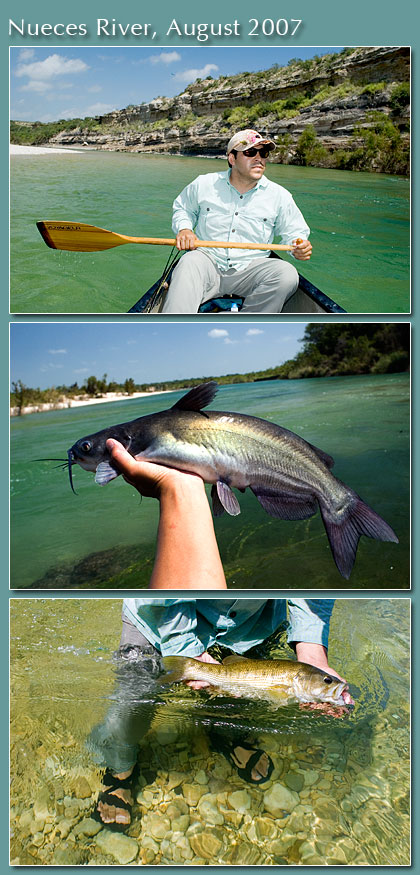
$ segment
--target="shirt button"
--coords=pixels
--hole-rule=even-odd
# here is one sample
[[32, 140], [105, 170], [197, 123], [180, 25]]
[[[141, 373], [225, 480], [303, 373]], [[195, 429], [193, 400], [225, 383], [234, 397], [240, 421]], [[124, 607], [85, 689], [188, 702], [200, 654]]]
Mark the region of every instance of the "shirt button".
[[207, 211], [210, 211], [210, 208], [207, 208]]
[[238, 216], [240, 214], [237, 212], [235, 212], [235, 216]]
[[242, 196], [241, 194], [240, 199], [243, 199], [243, 195]]
[[230, 614], [230, 617], [234, 618], [235, 617], [237, 613], [236, 611], [232, 611]]
[[232, 233], [235, 233], [235, 229], [232, 229]]

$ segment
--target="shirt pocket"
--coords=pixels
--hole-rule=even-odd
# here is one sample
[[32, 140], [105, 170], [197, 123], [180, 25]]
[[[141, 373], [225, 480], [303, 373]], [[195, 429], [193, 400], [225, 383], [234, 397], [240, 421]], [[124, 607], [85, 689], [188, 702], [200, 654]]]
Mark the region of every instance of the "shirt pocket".
[[252, 231], [252, 237], [257, 242], [269, 242], [273, 239], [277, 215], [272, 208], [266, 206], [265, 209], [261, 206], [254, 207], [250, 205], [240, 211], [238, 218], [238, 223], [241, 235], [247, 232], [246, 230]]

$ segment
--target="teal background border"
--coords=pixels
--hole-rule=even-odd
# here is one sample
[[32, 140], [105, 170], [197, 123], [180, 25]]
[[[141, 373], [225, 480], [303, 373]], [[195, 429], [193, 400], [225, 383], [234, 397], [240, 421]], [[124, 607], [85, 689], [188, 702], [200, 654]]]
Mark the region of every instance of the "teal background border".
[[[80, 45], [125, 46], [145, 43], [123, 39], [99, 40], [94, 35], [96, 18], [102, 17], [123, 22], [152, 21], [158, 32], [164, 34], [174, 16], [180, 22], [229, 22], [236, 18], [241, 24], [242, 37], [233, 40], [213, 39], [210, 45], [288, 46], [311, 45], [412, 45], [412, 103], [413, 107], [412, 146], [412, 313], [412, 445], [413, 449], [412, 532], [412, 650], [413, 726], [417, 727], [420, 708], [416, 642], [419, 558], [415, 535], [418, 530], [417, 513], [420, 487], [415, 444], [419, 434], [419, 404], [417, 381], [418, 353], [416, 321], [418, 307], [417, 234], [418, 189], [416, 182], [419, 160], [417, 151], [419, 114], [415, 109], [419, 86], [418, 56], [420, 47], [420, 7], [412, 0], [398, 4], [385, 0], [354, 0], [350, 4], [321, 0], [316, 4], [308, 0], [284, 1], [262, 0], [257, 4], [248, 0], [235, 4], [212, 0], [208, 9], [189, 0], [179, 0], [176, 4], [163, 0], [159, 5], [122, 0], [115, 4], [76, 0], [71, 4], [58, 4], [49, 0], [40, 0], [36, 3], [6, 0], [6, 11], [0, 18], [0, 34], [2, 42], [2, 110], [6, 129], [1, 145], [4, 169], [1, 176], [2, 198], [2, 253], [3, 275], [1, 306], [2, 313], [0, 354], [4, 374], [8, 373], [8, 321], [23, 321], [8, 314], [8, 184], [6, 171], [8, 158], [8, 45], [33, 46]], [[8, 36], [9, 17], [15, 21], [44, 22], [86, 22], [91, 32], [89, 38], [17, 38]], [[300, 18], [303, 22], [294, 38], [250, 38], [246, 35], [248, 19], [253, 18]], [[8, 759], [7, 754], [8, 732], [5, 716], [0, 724], [2, 742], [0, 864], [8, 869], [8, 824], [9, 805], [7, 789]], [[413, 777], [412, 842], [412, 870], [420, 872], [418, 861], [419, 837], [415, 827], [419, 798], [417, 768], [418, 732], [413, 731], [412, 770]], [[18, 594], [9, 593], [7, 572], [0, 603], [0, 626], [4, 667], [8, 662], [8, 598]], [[6, 472], [4, 470], [1, 503], [1, 553], [6, 571], [8, 550], [8, 493]], [[146, 44], [153, 50], [159, 45], [184, 46], [198, 45], [195, 40], [173, 37]], [[395, 317], [349, 317], [349, 321], [408, 321], [409, 316]], [[4, 382], [4, 435], [8, 434], [8, 385]], [[336, 593], [317, 591], [317, 595], [358, 597], [358, 592], [342, 591]], [[24, 321], [57, 321], [57, 317], [27, 317]], [[2, 698], [5, 704], [8, 697], [5, 669], [2, 684]], [[241, 868], [242, 873], [266, 871], [266, 867]], [[386, 591], [386, 597], [411, 597], [405, 593]], [[170, 867], [171, 872], [181, 873], [186, 867]], [[37, 867], [53, 872], [60, 871], [59, 867]], [[122, 593], [107, 591], [106, 596], [121, 597]], [[83, 322], [98, 321], [95, 317], [83, 317]], [[325, 872], [325, 868], [311, 867], [312, 872]], [[66, 867], [66, 871], [75, 872], [81, 867]], [[204, 53], [210, 43], [199, 43]], [[358, 867], [358, 871], [369, 871], [372, 867]], [[113, 870], [126, 871], [126, 867], [115, 866]], [[100, 318], [116, 322], [116, 316]], [[182, 321], [194, 321], [194, 317], [182, 317]], [[77, 598], [93, 595], [77, 592]], [[337, 871], [343, 867], [329, 867], [329, 871]], [[375, 871], [386, 871], [386, 867], [375, 867]], [[298, 317], [289, 317], [289, 321], [299, 321]], [[19, 867], [30, 872], [34, 867]], [[34, 597], [25, 595], [19, 590], [19, 597]], [[248, 316], [247, 321], [259, 321]], [[371, 594], [364, 590], [363, 597]], [[314, 594], [302, 592], [302, 596]]]

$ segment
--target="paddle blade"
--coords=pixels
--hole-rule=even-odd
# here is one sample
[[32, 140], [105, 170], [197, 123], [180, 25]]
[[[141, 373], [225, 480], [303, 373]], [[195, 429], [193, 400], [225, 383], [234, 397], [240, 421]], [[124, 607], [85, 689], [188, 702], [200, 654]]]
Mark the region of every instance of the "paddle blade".
[[64, 221], [38, 221], [37, 227], [45, 242], [49, 248], [69, 251], [88, 252], [102, 251], [128, 242], [122, 235], [88, 224]]

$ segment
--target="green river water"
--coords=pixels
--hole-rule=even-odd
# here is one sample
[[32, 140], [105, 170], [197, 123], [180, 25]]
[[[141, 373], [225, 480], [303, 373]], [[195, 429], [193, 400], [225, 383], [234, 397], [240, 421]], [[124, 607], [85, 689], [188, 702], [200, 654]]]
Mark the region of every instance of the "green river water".
[[[271, 712], [259, 703], [235, 698], [230, 707], [205, 693], [172, 687], [156, 710], [155, 720], [139, 751], [140, 776], [136, 784], [132, 823], [127, 836], [115, 835], [90, 819], [100, 786], [100, 772], [85, 746], [89, 733], [115, 703], [115, 664], [111, 656], [119, 642], [121, 599], [11, 599], [11, 865], [220, 864], [245, 865], [410, 865], [409, 761], [410, 607], [408, 599], [337, 599], [331, 620], [329, 663], [348, 680], [356, 704], [352, 712], [337, 719], [315, 711], [300, 711], [297, 705]], [[233, 725], [241, 725], [270, 756], [275, 766], [270, 781], [259, 788], [243, 781], [223, 756], [212, 749], [206, 729], [216, 720], [228, 733]], [[280, 639], [269, 656], [291, 656]]]
[[[334, 564], [320, 514], [301, 522], [282, 521], [268, 516], [249, 490], [239, 497], [242, 512], [236, 518], [225, 515], [214, 522], [229, 589], [309, 589], [351, 587], [357, 589], [400, 589], [409, 587], [410, 485], [409, 438], [409, 376], [405, 374], [263, 382], [221, 387], [211, 408], [255, 415], [288, 428], [335, 457], [335, 475], [350, 486], [392, 526], [399, 538], [399, 544], [381, 542], [362, 537], [349, 583], [341, 577]], [[120, 478], [102, 488], [95, 484], [93, 476], [76, 466], [73, 473], [77, 495], [72, 494], [66, 471], [57, 470], [54, 462], [33, 461], [51, 456], [66, 459], [67, 449], [80, 438], [101, 429], [170, 407], [182, 392], [16, 417], [11, 419], [11, 579], [13, 588], [146, 588], [150, 579], [159, 509], [154, 499], [143, 499]]]
[[[125, 313], [162, 273], [170, 248], [159, 246], [125, 246], [99, 253], [75, 253], [53, 251], [47, 248], [36, 228], [36, 220], [81, 221], [132, 236], [171, 237], [171, 208], [173, 200], [183, 187], [199, 174], [225, 169], [225, 162], [215, 159], [86, 151], [78, 154], [11, 156], [11, 313]], [[266, 176], [290, 189], [310, 226], [314, 252], [311, 262], [302, 267], [303, 274], [347, 311], [353, 313], [409, 313], [409, 182], [406, 178], [377, 174], [270, 165]]]

